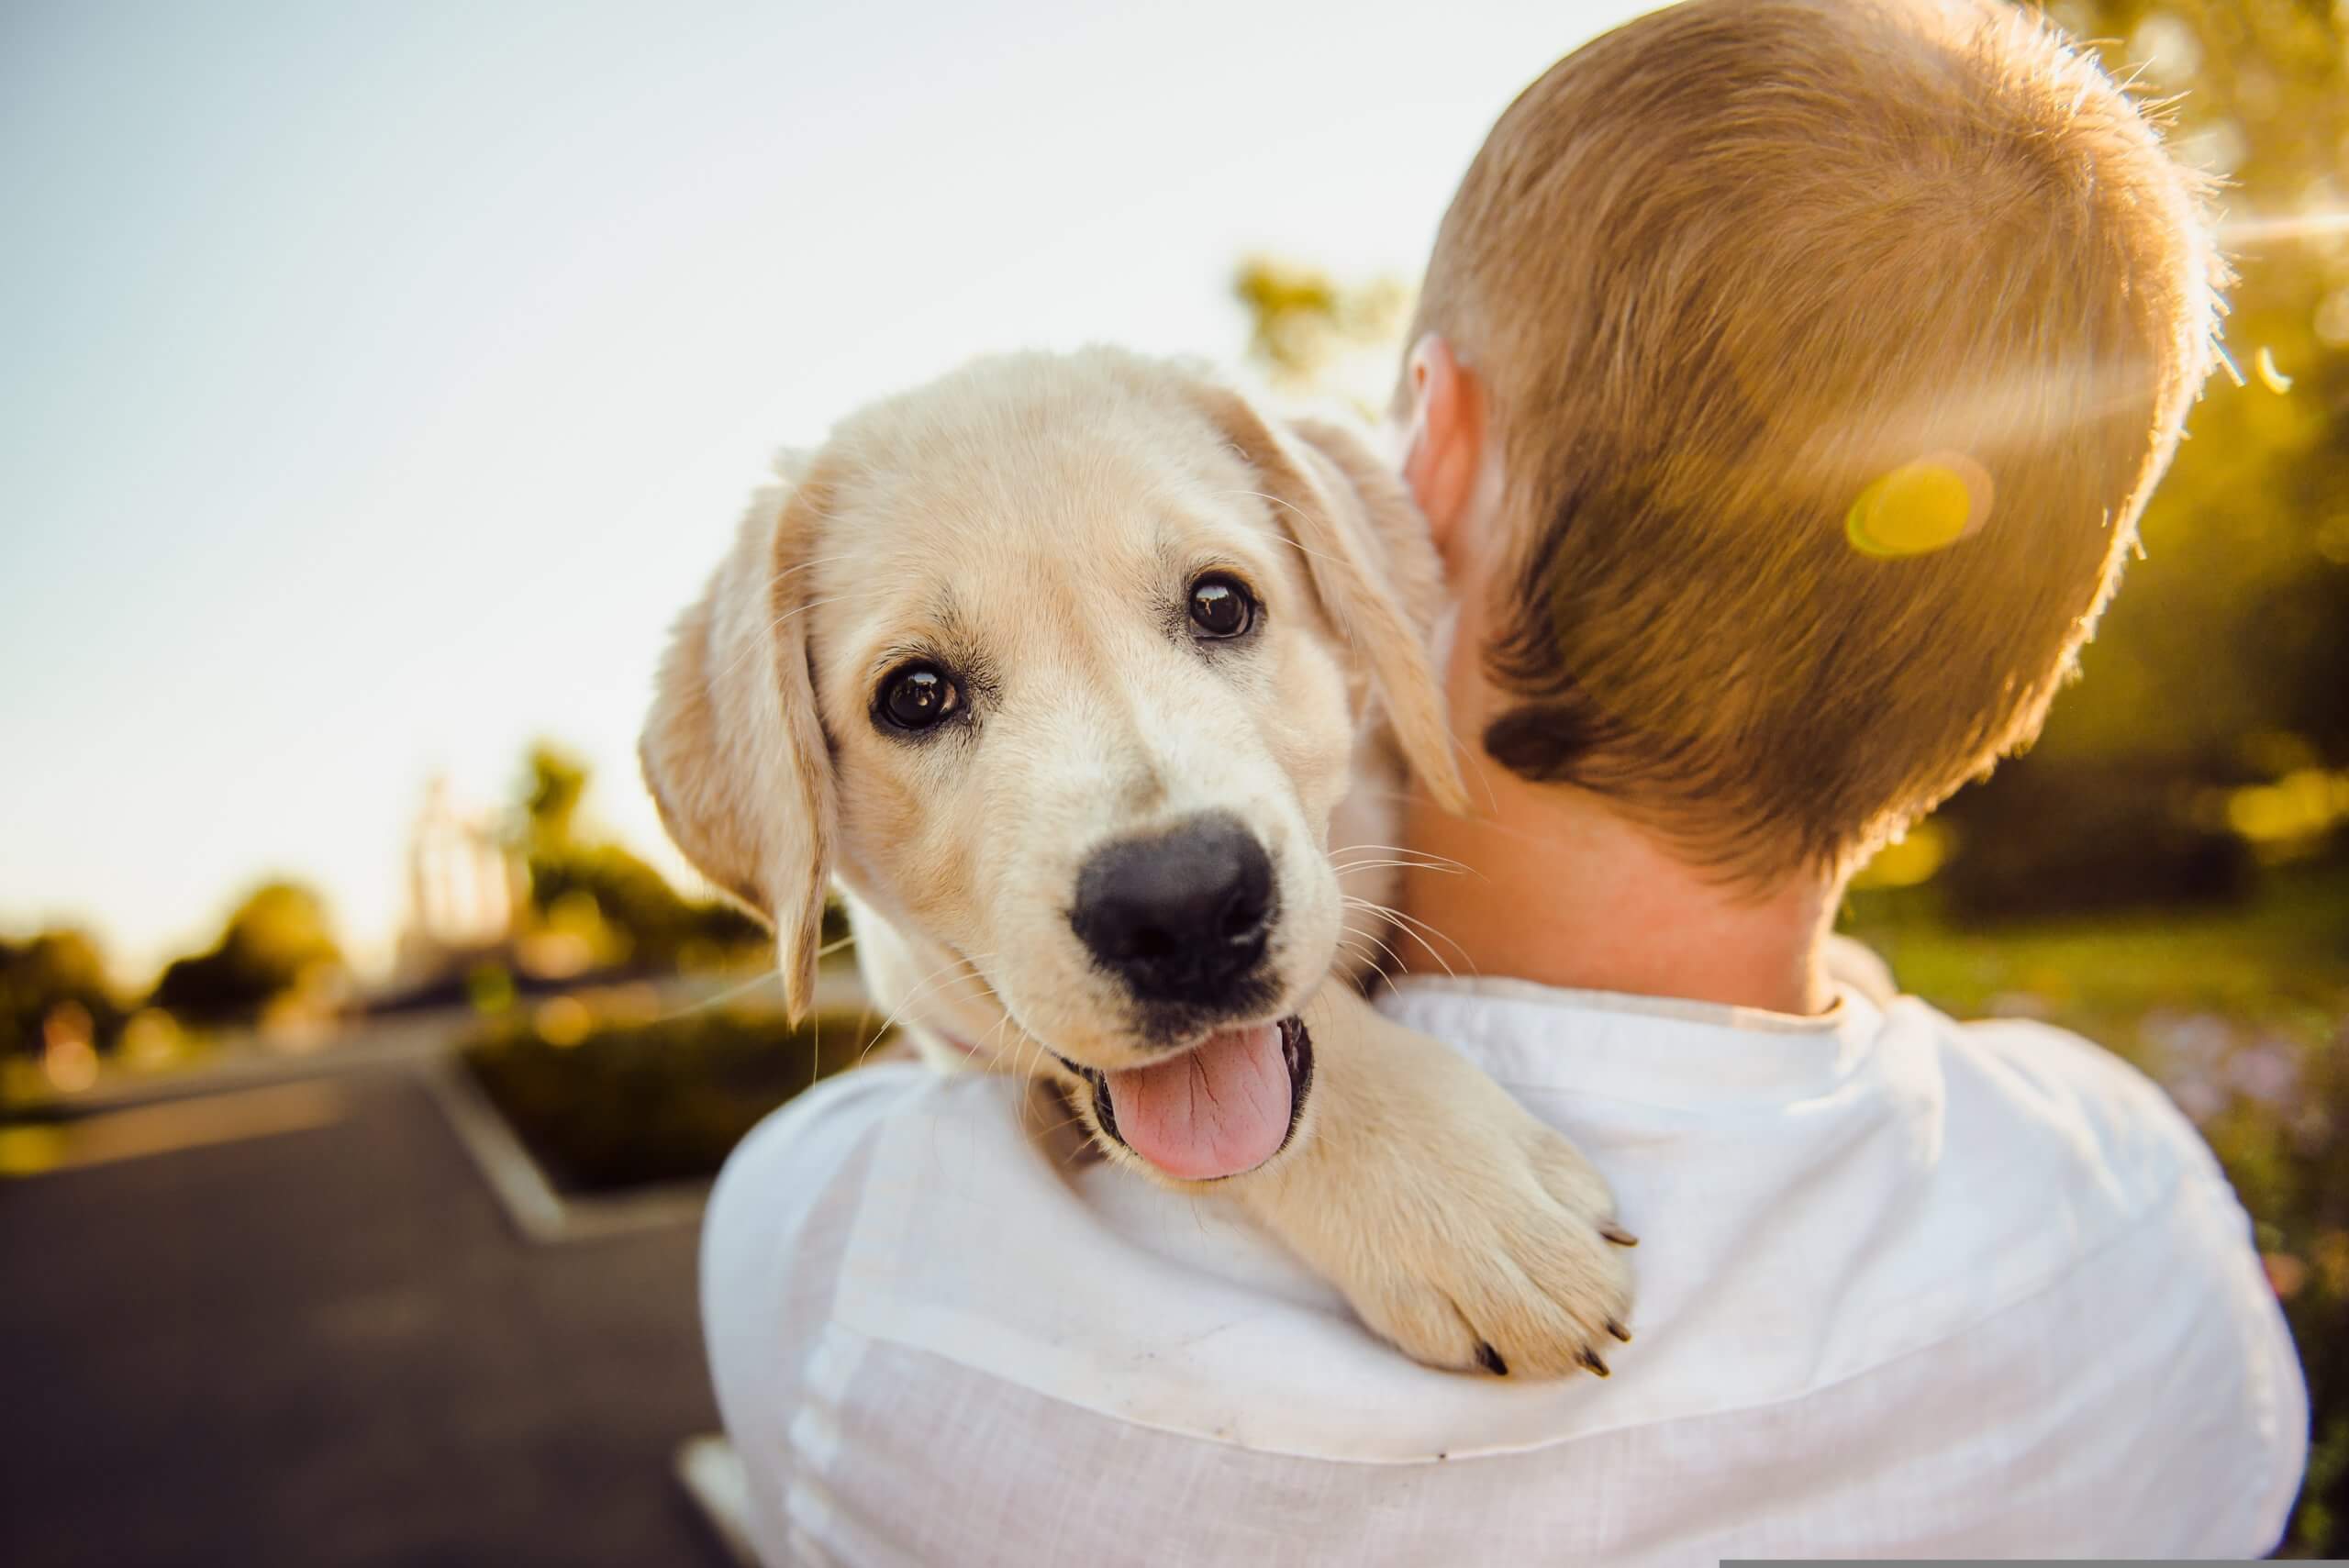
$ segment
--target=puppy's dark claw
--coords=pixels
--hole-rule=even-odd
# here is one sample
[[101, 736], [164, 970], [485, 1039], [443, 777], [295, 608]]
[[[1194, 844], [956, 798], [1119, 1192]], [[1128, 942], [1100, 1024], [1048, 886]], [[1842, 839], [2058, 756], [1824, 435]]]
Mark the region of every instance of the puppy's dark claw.
[[1636, 1247], [1639, 1243], [1638, 1238], [1612, 1221], [1602, 1221], [1598, 1228], [1602, 1238], [1613, 1244], [1626, 1248]]
[[1609, 1318], [1605, 1325], [1608, 1332], [1620, 1341], [1626, 1343], [1631, 1342], [1632, 1336], [1630, 1330], [1619, 1321]]
[[1605, 1378], [1610, 1375], [1609, 1368], [1595, 1352], [1586, 1349], [1580, 1351], [1577, 1358], [1580, 1363], [1598, 1377]]
[[1476, 1359], [1479, 1364], [1497, 1376], [1508, 1376], [1508, 1368], [1501, 1357], [1489, 1343], [1479, 1341], [1476, 1352]]

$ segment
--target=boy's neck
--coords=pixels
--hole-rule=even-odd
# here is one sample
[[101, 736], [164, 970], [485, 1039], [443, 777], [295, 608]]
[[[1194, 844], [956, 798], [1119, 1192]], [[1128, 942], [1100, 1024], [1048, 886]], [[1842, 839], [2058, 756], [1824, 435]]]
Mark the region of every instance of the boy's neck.
[[1473, 818], [1453, 817], [1414, 793], [1407, 808], [1403, 841], [1420, 856], [1442, 856], [1475, 871], [1407, 869], [1400, 903], [1434, 951], [1408, 935], [1391, 942], [1408, 972], [1513, 977], [1561, 987], [1699, 1000], [1806, 1016], [1825, 1011], [1833, 999], [1821, 955], [1838, 895], [1825, 880], [1798, 879], [1762, 897], [1709, 881], [1585, 791], [1521, 781], [1485, 757], [1471, 772], [1471, 791], [1486, 799]]

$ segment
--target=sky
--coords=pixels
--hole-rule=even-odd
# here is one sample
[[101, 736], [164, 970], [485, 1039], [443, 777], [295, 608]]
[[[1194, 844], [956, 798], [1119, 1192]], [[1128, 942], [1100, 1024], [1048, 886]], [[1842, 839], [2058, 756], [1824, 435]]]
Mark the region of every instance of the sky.
[[1235, 362], [1247, 331], [1228, 284], [1239, 257], [1262, 249], [1353, 277], [1417, 274], [1452, 188], [1499, 109], [1555, 57], [1642, 6], [1629, 0], [1419, 4], [950, 5], [113, 4], [18, 0], [0, 11], [0, 933], [65, 920], [95, 928], [129, 984], [210, 939], [242, 890], [280, 873], [320, 887], [358, 959], [382, 963], [403, 917], [406, 833], [433, 776], [484, 806], [509, 797], [526, 742], [551, 737], [595, 765], [591, 815], [640, 852], [664, 852], [632, 755], [664, 630], [714, 564], [774, 450], [813, 444], [852, 406], [990, 350], [1102, 340]]

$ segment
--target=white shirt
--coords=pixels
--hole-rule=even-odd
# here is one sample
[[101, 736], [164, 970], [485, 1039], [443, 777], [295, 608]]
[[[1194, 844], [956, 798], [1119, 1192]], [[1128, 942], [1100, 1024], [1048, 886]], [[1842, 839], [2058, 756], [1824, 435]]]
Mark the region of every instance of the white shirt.
[[1397, 1018], [1454, 1044], [1583, 1149], [1613, 1184], [1639, 1247], [1636, 1341], [1613, 1355], [1614, 1377], [1527, 1384], [1429, 1372], [1368, 1337], [1330, 1290], [1222, 1204], [1176, 1195], [1070, 1152], [1037, 1129], [1026, 1089], [1009, 1080], [875, 1066], [823, 1084], [769, 1118], [733, 1156], [714, 1195], [704, 1238], [704, 1318], [719, 1405], [749, 1477], [754, 1538], [769, 1563], [1706, 1563], [1730, 1556], [2258, 1556], [2277, 1541], [2305, 1461], [2308, 1407], [2296, 1356], [2232, 1192], [2189, 1124], [2135, 1071], [2076, 1038], [2029, 1022], [1957, 1025], [1913, 998], [1880, 1006], [1850, 990], [1819, 1020], [1497, 982], [1411, 981], [1382, 1004]]

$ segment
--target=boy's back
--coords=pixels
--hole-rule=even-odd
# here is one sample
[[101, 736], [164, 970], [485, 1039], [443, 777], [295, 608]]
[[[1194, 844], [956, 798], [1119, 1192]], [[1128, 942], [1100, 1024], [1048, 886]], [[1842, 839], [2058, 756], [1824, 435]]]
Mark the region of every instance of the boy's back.
[[704, 1245], [708, 1334], [728, 1424], [749, 1458], [761, 1534], [775, 1561], [794, 1535], [842, 1561], [1385, 1561], [1520, 1562], [1681, 1562], [1762, 1555], [2259, 1554], [2278, 1538], [2305, 1453], [2306, 1405], [2290, 1340], [2245, 1240], [2246, 1220], [2198, 1138], [2154, 1086], [2096, 1047], [2032, 1023], [1958, 1026], [1912, 998], [1880, 1007], [1852, 992], [1823, 1019], [1492, 982], [1413, 982], [1386, 1003], [1395, 1016], [1465, 1051], [1608, 1171], [1643, 1246], [1638, 1343], [1608, 1380], [1503, 1386], [1418, 1369], [1367, 1337], [1320, 1286], [1226, 1211], [1067, 1162], [1067, 1149], [1019, 1129], [1010, 1083], [879, 1070], [829, 1084], [753, 1135], [719, 1187]]

